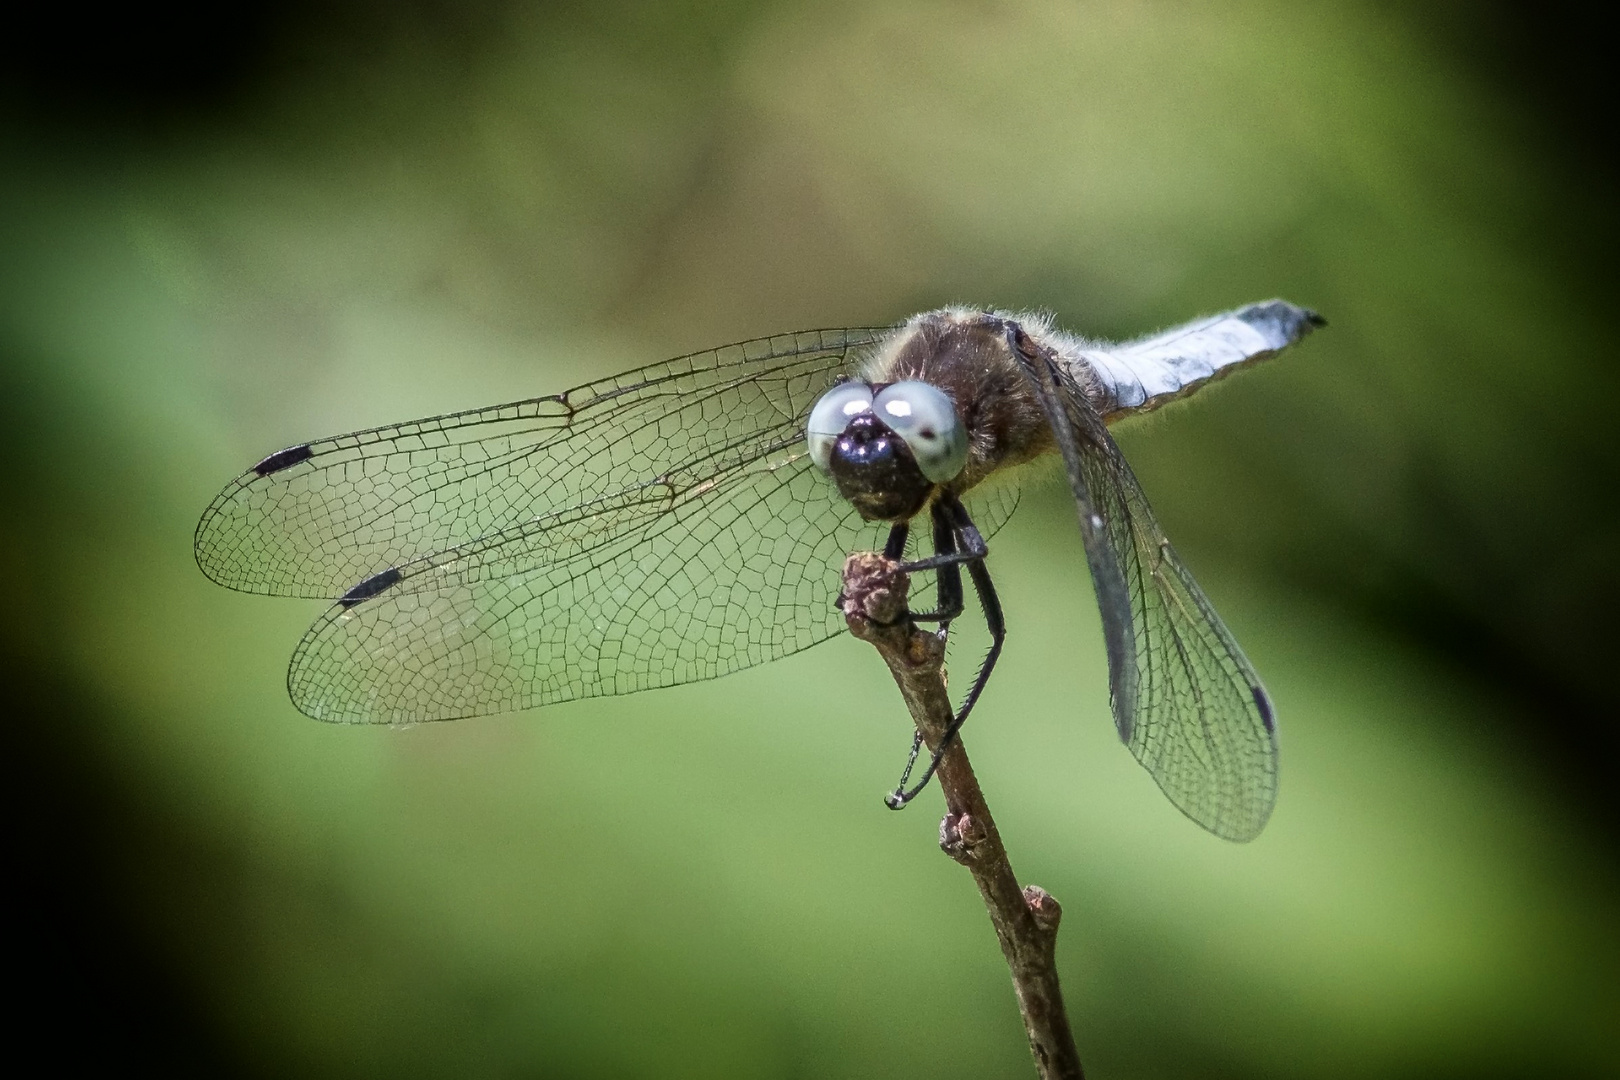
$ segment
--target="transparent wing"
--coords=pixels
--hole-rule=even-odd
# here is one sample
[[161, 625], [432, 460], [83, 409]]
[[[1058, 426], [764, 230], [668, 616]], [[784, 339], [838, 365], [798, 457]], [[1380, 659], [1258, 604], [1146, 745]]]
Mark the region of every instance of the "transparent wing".
[[[199, 560], [235, 585], [269, 591], [320, 589], [339, 598], [299, 643], [288, 674], [289, 693], [301, 711], [328, 721], [402, 723], [458, 718], [706, 679], [806, 648], [843, 629], [834, 601], [844, 554], [881, 546], [887, 527], [865, 524], [806, 457], [803, 425], [816, 399], [845, 369], [849, 350], [875, 339], [876, 331], [838, 330], [767, 339], [647, 368], [564, 395], [327, 440], [274, 456], [225, 491], [199, 529]], [[1017, 489], [1004, 487], [975, 502], [985, 532], [999, 528], [1017, 505]]]
[[408, 723], [514, 710], [575, 698], [622, 693], [709, 678], [805, 648], [839, 632], [843, 623], [833, 604], [843, 554], [882, 543], [880, 530], [864, 523], [795, 445], [674, 492], [640, 490], [561, 512], [497, 536], [405, 565], [397, 580], [363, 601], [336, 604], [312, 627], [296, 650], [289, 673], [289, 692], [301, 711], [327, 721]]
[[[882, 547], [888, 526], [864, 522], [807, 459], [797, 429], [765, 455], [733, 459], [700, 477], [672, 474], [651, 485], [564, 511], [382, 574], [377, 592], [331, 607], [300, 642], [289, 669], [289, 692], [301, 712], [333, 722], [410, 723], [521, 709], [575, 698], [625, 693], [710, 678], [804, 649], [842, 631], [844, 622], [834, 603], [845, 554]], [[1017, 506], [1017, 490], [1008, 486], [976, 504], [987, 530], [999, 529]]]
[[759, 453], [793, 425], [844, 367], [849, 351], [873, 342], [882, 330], [858, 328], [812, 331], [759, 339], [652, 365], [551, 396], [366, 430], [299, 445], [272, 454], [228, 485], [206, 510], [196, 532], [196, 559], [207, 576], [228, 587], [254, 593], [334, 599], [378, 572], [600, 499], [615, 499], [676, 465], [700, 472], [704, 460]]
[[1161, 530], [1134, 475], [1094, 407], [1060, 366], [1043, 357], [1021, 357], [1052, 423], [1081, 516], [1082, 533], [1096, 588], [1110, 659], [1111, 702], [1119, 735], [1176, 807], [1207, 830], [1230, 840], [1246, 841], [1258, 835], [1271, 814], [1277, 792], [1277, 743], [1271, 702], [1251, 665]]

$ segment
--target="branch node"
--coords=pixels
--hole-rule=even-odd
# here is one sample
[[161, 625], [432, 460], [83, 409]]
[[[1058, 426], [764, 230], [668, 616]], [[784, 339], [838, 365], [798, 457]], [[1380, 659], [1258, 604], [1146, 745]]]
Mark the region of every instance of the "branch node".
[[940, 847], [947, 855], [964, 866], [971, 866], [981, 856], [981, 846], [989, 836], [982, 825], [970, 813], [952, 811], [945, 815], [940, 824]]
[[843, 572], [843, 589], [839, 603], [852, 632], [862, 636], [856, 628], [856, 620], [872, 625], [872, 629], [892, 627], [906, 617], [909, 588], [909, 576], [896, 572], [899, 563], [874, 552], [860, 552], [847, 557]]
[[1028, 885], [1023, 888], [1023, 896], [1037, 928], [1047, 935], [1055, 936], [1062, 916], [1062, 908], [1057, 900], [1038, 885]]

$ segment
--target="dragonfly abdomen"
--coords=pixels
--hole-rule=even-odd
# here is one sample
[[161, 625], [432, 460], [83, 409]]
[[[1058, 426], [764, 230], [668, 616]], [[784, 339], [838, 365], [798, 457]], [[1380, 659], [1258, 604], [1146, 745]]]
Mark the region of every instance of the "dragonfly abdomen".
[[1098, 396], [1094, 403], [1107, 420], [1156, 408], [1195, 391], [1205, 383], [1274, 354], [1326, 322], [1314, 312], [1278, 299], [1253, 304], [1157, 335], [1105, 349], [1083, 346], [1065, 357], [1077, 366], [1088, 369], [1090, 378], [1077, 376], [1077, 381]]

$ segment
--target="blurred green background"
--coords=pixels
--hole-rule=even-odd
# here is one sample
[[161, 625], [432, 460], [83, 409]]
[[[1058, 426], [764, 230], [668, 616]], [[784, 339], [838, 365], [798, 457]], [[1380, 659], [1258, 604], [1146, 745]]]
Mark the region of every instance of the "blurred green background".
[[1002, 960], [970, 879], [936, 849], [937, 794], [898, 816], [879, 804], [906, 748], [907, 718], [877, 657], [849, 639], [709, 684], [408, 731], [326, 728], [295, 713], [282, 687], [290, 649], [322, 605], [233, 595], [206, 582], [190, 557], [196, 516], [227, 479], [268, 451], [315, 435], [547, 392], [687, 350], [791, 328], [888, 322], [945, 302], [1049, 308], [1068, 329], [1119, 338], [1273, 294], [1320, 309], [1333, 325], [1297, 351], [1118, 434], [1170, 532], [1275, 693], [1283, 738], [1283, 796], [1267, 833], [1245, 848], [1216, 841], [1179, 816], [1112, 736], [1103, 656], [1071, 507], [1057, 484], [1035, 487], [993, 549], [1012, 637], [967, 738], [1019, 873], [1064, 902], [1059, 960], [1083, 1058], [1094, 1077], [1528, 1077], [1620, 1075], [1613, 674], [1620, 581], [1613, 318], [1613, 124], [1593, 106], [1602, 38], [1572, 5], [1106, 1], [247, 5], [204, 15], [140, 7], [100, 23], [68, 6], [7, 42], [0, 127], [0, 467], [14, 884], [21, 1019], [62, 1065], [108, 1059], [218, 1075], [654, 1077], [1027, 1076], [1032, 1072]]

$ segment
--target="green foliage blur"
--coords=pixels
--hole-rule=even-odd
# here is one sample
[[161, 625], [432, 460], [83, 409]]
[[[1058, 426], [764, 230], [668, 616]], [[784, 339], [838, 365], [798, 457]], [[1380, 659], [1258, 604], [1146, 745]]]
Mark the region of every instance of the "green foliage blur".
[[992, 551], [1012, 636], [966, 737], [1019, 872], [1064, 903], [1059, 955], [1071, 1016], [1093, 1077], [1524, 1077], [1620, 1075], [1620, 943], [1611, 805], [1617, 551], [1612, 173], [1567, 103], [1579, 85], [1498, 62], [1519, 44], [1501, 6], [1033, 0], [614, 3], [248, 7], [190, 22], [144, 9], [92, 32], [58, 14], [53, 37], [11, 42], [0, 127], [0, 546], [7, 569], [2, 647], [12, 712], [11, 829], [19, 841], [27, 1011], [62, 1066], [101, 1058], [224, 1075], [639, 1077], [1029, 1076], [1031, 1069], [1001, 956], [969, 878], [936, 850], [937, 794], [896, 815], [880, 805], [908, 745], [905, 710], [875, 655], [848, 639], [708, 684], [407, 731], [326, 728], [295, 713], [282, 687], [291, 646], [322, 605], [234, 595], [207, 583], [190, 557], [196, 516], [225, 481], [268, 451], [321, 434], [549, 392], [669, 355], [779, 330], [888, 322], [947, 301], [1050, 310], [1073, 331], [1118, 338], [1271, 295], [1318, 308], [1332, 325], [1296, 351], [1118, 433], [1164, 522], [1275, 694], [1283, 747], [1282, 800], [1265, 835], [1238, 848], [1181, 819], [1111, 733], [1102, 646], [1071, 508], [1059, 484], [1036, 485]]

